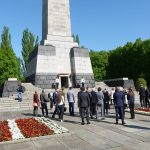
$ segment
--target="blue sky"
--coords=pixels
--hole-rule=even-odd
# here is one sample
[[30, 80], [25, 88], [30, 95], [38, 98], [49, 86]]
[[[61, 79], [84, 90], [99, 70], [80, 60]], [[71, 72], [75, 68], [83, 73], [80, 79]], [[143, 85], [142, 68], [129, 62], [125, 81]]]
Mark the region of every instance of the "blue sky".
[[[146, 39], [150, 37], [150, 0], [71, 0], [71, 13], [72, 29], [72, 33], [79, 34], [81, 44], [90, 49], [97, 50], [110, 50], [123, 45], [129, 41], [134, 42], [138, 38]], [[21, 56], [21, 43], [22, 33], [25, 28], [29, 28], [34, 34], [39, 36], [41, 41], [42, 27], [42, 0], [1, 0], [0, 7], [0, 34], [2, 31], [4, 25], [9, 27], [12, 39], [12, 44], [13, 48], [17, 55], [17, 56]]]

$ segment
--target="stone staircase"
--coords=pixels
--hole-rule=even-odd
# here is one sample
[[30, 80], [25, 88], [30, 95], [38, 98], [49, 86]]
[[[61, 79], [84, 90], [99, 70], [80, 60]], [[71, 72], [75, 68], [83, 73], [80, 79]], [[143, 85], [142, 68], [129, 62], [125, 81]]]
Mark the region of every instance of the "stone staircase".
[[[17, 111], [29, 110], [33, 110], [33, 105], [32, 107], [33, 101], [33, 93], [34, 95], [35, 91], [37, 91], [39, 95], [40, 95], [40, 94], [42, 90], [43, 89], [34, 86], [30, 83], [22, 83], [22, 86], [24, 86], [26, 90], [25, 89], [25, 93], [23, 93], [23, 98], [22, 102], [18, 102], [18, 100], [16, 100], [17, 96], [17, 93], [12, 95], [13, 96], [2, 98], [0, 98], [0, 112]], [[76, 105], [77, 103], [77, 94], [79, 90], [80, 89], [73, 89], [74, 95], [75, 95]], [[49, 91], [50, 92], [54, 92], [54, 89], [46, 89], [44, 90], [47, 96], [48, 96]], [[68, 109], [69, 107], [68, 102], [66, 97], [65, 105], [67, 108]], [[64, 89], [65, 93], [67, 93], [68, 89]], [[48, 107], [50, 110], [50, 105], [48, 101]]]
[[[17, 111], [29, 110], [33, 110], [33, 105], [32, 107], [33, 101], [33, 95], [35, 91], [37, 91], [39, 95], [40, 95], [40, 94], [42, 90], [43, 89], [34, 86], [30, 83], [22, 83], [22, 84], [25, 88], [26, 90], [24, 94], [23, 92], [23, 100], [22, 102], [18, 102], [18, 100], [14, 100], [17, 98], [17, 93], [12, 95], [12, 96], [4, 98], [0, 98], [0, 112]], [[103, 89], [105, 89], [105, 88], [110, 92], [112, 87], [108, 87], [105, 83], [101, 82], [96, 82], [96, 90], [99, 86], [100, 87]], [[79, 91], [79, 89], [73, 89], [73, 92], [75, 96], [75, 102], [76, 100], [75, 106], [75, 110], [78, 111], [77, 102], [77, 94]], [[137, 92], [135, 92], [136, 98], [136, 103], [139, 104], [139, 96]], [[48, 94], [48, 93], [52, 91], [53, 93], [54, 89], [45, 89], [45, 92], [47, 96]], [[67, 109], [69, 108], [67, 98], [66, 96], [65, 105], [67, 108]], [[68, 89], [64, 89], [65, 93], [67, 93]], [[50, 105], [48, 101], [48, 109]]]

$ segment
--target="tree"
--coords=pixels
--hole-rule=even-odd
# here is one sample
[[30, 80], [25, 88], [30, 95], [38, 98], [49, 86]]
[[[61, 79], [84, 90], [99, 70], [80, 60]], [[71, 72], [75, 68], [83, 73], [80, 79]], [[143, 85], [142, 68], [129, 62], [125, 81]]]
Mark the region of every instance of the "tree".
[[11, 36], [9, 32], [9, 28], [8, 27], [4, 27], [3, 30], [1, 37], [1, 41], [2, 41], [0, 45], [0, 67], [1, 65], [0, 70], [0, 84], [1, 84], [6, 80], [11, 77], [13, 77], [18, 78], [19, 72], [18, 67], [18, 63], [17, 58], [13, 50], [11, 43]]
[[80, 42], [78, 34], [77, 33], [75, 40], [76, 38], [76, 42], [78, 43], [79, 46], [80, 44]]
[[23, 32], [22, 43], [22, 51], [23, 63], [25, 67], [24, 73], [25, 72], [26, 72], [27, 65], [28, 63], [29, 55], [35, 48], [36, 47], [39, 45], [38, 40], [38, 35], [35, 40], [35, 35], [34, 37], [33, 33], [30, 32], [29, 29], [25, 29]]
[[19, 56], [18, 61], [19, 67], [18, 65], [19, 69], [19, 78], [21, 81], [25, 81], [25, 70], [26, 70], [22, 59], [21, 59]]
[[95, 80], [102, 80], [106, 79], [107, 72], [105, 71], [107, 71], [108, 63], [108, 53], [104, 51], [102, 51], [96, 52], [91, 50], [90, 52], [90, 56], [93, 69]]
[[76, 35], [72, 34], [73, 41], [76, 42], [75, 36]]
[[145, 79], [143, 78], [138, 78], [136, 82], [136, 87], [139, 91], [140, 86], [143, 85], [144, 87], [147, 86], [147, 83]]

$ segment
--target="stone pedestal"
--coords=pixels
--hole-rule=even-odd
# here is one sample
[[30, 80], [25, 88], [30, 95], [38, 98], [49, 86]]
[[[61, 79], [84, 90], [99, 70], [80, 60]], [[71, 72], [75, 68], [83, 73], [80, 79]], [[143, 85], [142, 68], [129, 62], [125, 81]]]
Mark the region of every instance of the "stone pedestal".
[[95, 82], [93, 74], [92, 66], [91, 65], [91, 61], [89, 55], [88, 49], [81, 48], [77, 47], [71, 49], [71, 61], [72, 69], [73, 83], [74, 87], [80, 87], [81, 85], [81, 78], [84, 78], [85, 80], [85, 87], [95, 87]]

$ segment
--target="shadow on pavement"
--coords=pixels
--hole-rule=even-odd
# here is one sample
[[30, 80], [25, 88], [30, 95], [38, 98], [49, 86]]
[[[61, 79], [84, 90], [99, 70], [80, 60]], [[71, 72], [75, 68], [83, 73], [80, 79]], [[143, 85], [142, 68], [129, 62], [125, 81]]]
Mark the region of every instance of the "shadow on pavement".
[[125, 127], [131, 128], [142, 129], [146, 130], [150, 130], [150, 128], [149, 127], [145, 127], [134, 125], [125, 125]]
[[81, 124], [81, 122], [68, 120], [64, 120], [65, 123], [77, 124]]
[[146, 122], [150, 122], [150, 120], [138, 120], [141, 121]]

